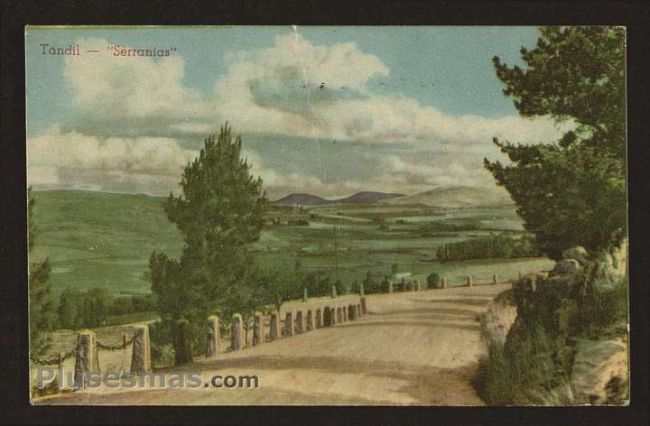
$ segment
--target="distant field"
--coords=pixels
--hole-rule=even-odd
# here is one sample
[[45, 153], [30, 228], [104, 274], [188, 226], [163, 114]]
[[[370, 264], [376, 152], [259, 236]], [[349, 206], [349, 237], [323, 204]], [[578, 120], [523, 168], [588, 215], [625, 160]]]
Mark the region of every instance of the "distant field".
[[37, 228], [37, 238], [33, 258], [39, 259], [49, 256], [53, 268], [51, 279], [55, 293], [67, 287], [80, 288], [101, 287], [128, 294], [149, 292], [150, 283], [143, 277], [150, 255], [153, 250], [163, 251], [172, 255], [179, 255], [182, 245], [181, 233], [167, 219], [162, 209], [162, 198], [145, 196], [75, 191], [44, 191], [35, 193], [36, 201], [34, 212]]
[[[325, 270], [345, 281], [362, 280], [367, 271], [388, 275], [391, 263], [397, 263], [398, 270], [423, 275], [435, 271], [448, 278], [452, 284], [462, 282], [467, 273], [485, 279], [495, 272], [505, 278], [513, 278], [516, 274], [550, 268], [551, 262], [547, 259], [503, 259], [442, 263], [432, 260], [437, 245], [500, 232], [519, 233], [521, 222], [512, 208], [468, 209], [442, 212], [420, 206], [390, 206], [343, 204], [303, 209], [271, 208], [267, 215], [268, 223], [254, 249], [263, 266], [275, 268], [292, 266], [297, 258], [306, 270]], [[182, 235], [167, 219], [162, 209], [162, 198], [151, 196], [74, 191], [38, 191], [36, 195], [35, 217], [38, 229], [34, 260], [49, 256], [53, 267], [51, 278], [55, 294], [68, 287], [79, 288], [103, 287], [125, 294], [141, 294], [150, 292], [150, 285], [145, 276], [149, 256], [154, 249], [177, 257], [182, 247]], [[428, 223], [440, 223], [458, 226], [457, 231], [445, 231], [423, 234], [421, 230]], [[288, 220], [306, 220], [308, 225], [287, 225]], [[280, 225], [270, 225], [272, 219], [279, 219]]]

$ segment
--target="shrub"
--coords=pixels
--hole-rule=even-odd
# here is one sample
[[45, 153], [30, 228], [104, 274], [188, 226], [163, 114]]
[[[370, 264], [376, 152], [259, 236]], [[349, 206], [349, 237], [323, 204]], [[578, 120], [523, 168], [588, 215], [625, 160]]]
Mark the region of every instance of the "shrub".
[[345, 284], [339, 278], [334, 284], [335, 288], [336, 286], [337, 295], [341, 295], [348, 294], [350, 291], [350, 285], [349, 283]]
[[503, 347], [490, 346], [489, 359], [482, 373], [482, 389], [489, 404], [563, 404], [569, 402], [567, 394], [557, 391], [567, 386], [573, 362], [574, 348], [571, 342], [581, 338], [601, 337], [611, 328], [625, 322], [627, 314], [627, 286], [624, 280], [610, 287], [595, 287], [597, 265], [593, 263], [587, 265], [583, 271], [568, 276], [557, 276], [547, 279], [538, 278], [537, 292], [521, 289], [513, 293], [518, 315]]
[[170, 367], [174, 365], [175, 357], [175, 353], [173, 343], [173, 338], [171, 331], [173, 328], [170, 323], [164, 325], [162, 320], [150, 324], [149, 327], [152, 364], [158, 368]]
[[436, 258], [441, 261], [451, 261], [490, 258], [511, 258], [537, 256], [540, 254], [533, 244], [530, 238], [524, 237], [517, 239], [502, 235], [493, 235], [491, 236], [471, 239], [469, 240], [445, 244], [436, 248]]
[[504, 355], [503, 348], [500, 344], [492, 342], [488, 348], [488, 360], [482, 367], [479, 378], [482, 389], [483, 398], [491, 405], [507, 405], [512, 402], [515, 387], [511, 374], [509, 363]]
[[98, 288], [93, 288], [86, 290], [67, 289], [62, 292], [58, 309], [59, 323], [60, 327], [70, 329], [90, 328], [102, 325], [110, 313], [110, 308], [113, 303], [113, 295], [109, 290]]
[[383, 289], [382, 282], [379, 276], [371, 271], [367, 271], [365, 278], [363, 279], [364, 293], [367, 294], [381, 293], [387, 291]]
[[427, 276], [427, 287], [431, 289], [436, 289], [440, 288], [440, 283], [441, 281], [439, 273], [433, 272]]

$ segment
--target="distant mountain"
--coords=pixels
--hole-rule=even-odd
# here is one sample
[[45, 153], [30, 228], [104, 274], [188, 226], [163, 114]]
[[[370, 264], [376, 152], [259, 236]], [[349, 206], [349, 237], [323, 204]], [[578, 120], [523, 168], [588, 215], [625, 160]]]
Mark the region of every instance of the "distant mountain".
[[513, 205], [513, 203], [508, 193], [501, 188], [487, 188], [467, 186], [460, 186], [444, 185], [436, 188], [411, 195], [385, 200], [384, 203], [401, 205], [416, 204], [444, 208], [456, 208], [486, 206]]
[[322, 198], [311, 194], [303, 193], [292, 193], [280, 199], [275, 201], [274, 204], [278, 205], [295, 206], [293, 205], [307, 206], [311, 206], [327, 204], [332, 202]]
[[369, 204], [376, 203], [380, 201], [398, 197], [404, 197], [404, 194], [376, 192], [363, 191], [348, 197], [336, 200], [336, 202], [341, 203], [352, 203]]
[[280, 199], [272, 202], [277, 205], [287, 205], [292, 206], [296, 205], [309, 206], [314, 206], [328, 204], [346, 203], [353, 204], [371, 204], [397, 197], [404, 197], [404, 194], [363, 191], [341, 199], [329, 200], [323, 198], [315, 195], [304, 193], [292, 193]]

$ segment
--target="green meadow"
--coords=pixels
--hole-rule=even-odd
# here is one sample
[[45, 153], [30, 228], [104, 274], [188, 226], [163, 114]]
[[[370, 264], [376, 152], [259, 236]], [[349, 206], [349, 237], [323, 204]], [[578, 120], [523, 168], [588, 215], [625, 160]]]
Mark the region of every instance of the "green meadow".
[[[495, 259], [440, 263], [433, 258], [437, 245], [503, 232], [516, 235], [522, 232], [521, 222], [512, 206], [434, 211], [430, 207], [413, 205], [349, 204], [328, 205], [309, 208], [280, 207], [271, 205], [267, 213], [267, 221], [259, 242], [255, 244], [254, 253], [264, 268], [292, 268], [297, 259], [305, 271], [323, 271], [346, 282], [361, 281], [368, 270], [380, 275], [390, 275], [391, 265], [396, 263], [398, 271], [423, 276], [436, 271], [453, 285], [463, 283], [468, 273], [480, 281], [495, 273], [506, 280], [519, 274], [551, 268], [552, 262], [546, 258]], [[152, 251], [162, 251], [171, 256], [179, 256], [183, 244], [181, 234], [167, 219], [162, 208], [163, 198], [153, 196], [76, 191], [37, 191], [34, 211], [37, 228], [37, 238], [32, 259], [37, 260], [49, 256], [52, 266], [51, 283], [55, 295], [67, 288], [107, 288], [118, 294], [145, 294], [150, 292], [150, 284], [146, 276], [148, 259]]]

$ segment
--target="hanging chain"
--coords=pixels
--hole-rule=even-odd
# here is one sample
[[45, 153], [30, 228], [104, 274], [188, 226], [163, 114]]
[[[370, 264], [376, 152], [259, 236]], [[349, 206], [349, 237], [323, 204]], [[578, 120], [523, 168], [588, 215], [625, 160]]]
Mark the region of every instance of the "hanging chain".
[[79, 346], [75, 346], [69, 351], [65, 353], [54, 356], [48, 358], [42, 357], [38, 357], [30, 355], [30, 360], [36, 364], [43, 365], [56, 365], [60, 366], [64, 361], [76, 354], [78, 347]]
[[134, 341], [135, 337], [135, 335], [130, 338], [129, 340], [117, 345], [110, 345], [104, 344], [97, 340], [96, 343], [98, 347], [99, 348], [110, 351], [122, 350], [124, 349]]

